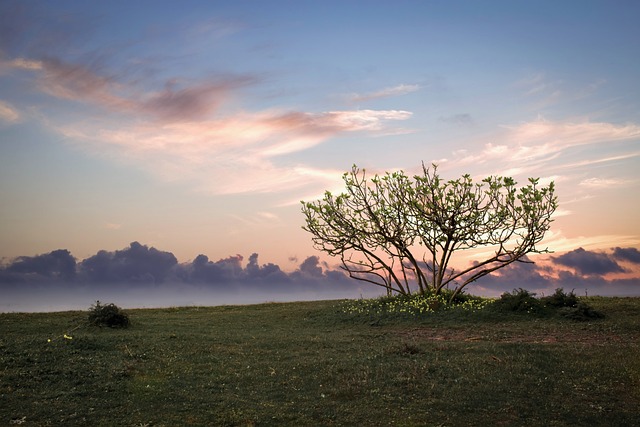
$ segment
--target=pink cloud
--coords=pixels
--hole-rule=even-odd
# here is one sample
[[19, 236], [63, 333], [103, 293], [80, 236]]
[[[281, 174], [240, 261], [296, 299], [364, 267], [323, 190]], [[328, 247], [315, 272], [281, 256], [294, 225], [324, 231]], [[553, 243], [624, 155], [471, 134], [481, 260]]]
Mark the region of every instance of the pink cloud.
[[[581, 146], [613, 143], [637, 140], [640, 136], [640, 126], [633, 124], [620, 125], [603, 122], [574, 122], [552, 121], [540, 118], [536, 120], [516, 125], [503, 126], [503, 131], [490, 136], [480, 151], [457, 150], [449, 161], [459, 165], [490, 165], [493, 171], [489, 172], [505, 174], [504, 170], [508, 169], [524, 174], [531, 174], [543, 169], [547, 173], [550, 162], [555, 161], [572, 149]], [[602, 159], [591, 159], [587, 158], [577, 162], [572, 162], [556, 166], [559, 171], [578, 166], [587, 166], [592, 163], [606, 161]], [[637, 153], [609, 157], [610, 161], [635, 157]]]
[[[198, 190], [218, 194], [257, 192], [281, 192], [305, 188], [304, 192], [315, 192], [317, 186], [331, 186], [340, 179], [340, 173], [328, 179], [328, 171], [310, 169], [307, 165], [286, 161], [286, 155], [308, 149], [334, 137], [357, 132], [375, 136], [409, 131], [392, 127], [390, 123], [410, 119], [411, 112], [399, 110], [356, 110], [313, 112], [267, 110], [249, 112], [224, 109], [240, 88], [254, 83], [255, 79], [245, 76], [226, 76], [193, 82], [170, 79], [161, 90], [151, 91], [132, 81], [127, 81], [125, 76], [109, 72], [102, 62], [97, 60], [73, 63], [54, 57], [39, 59], [20, 58], [12, 62], [13, 69], [30, 73], [41, 91], [58, 99], [72, 101], [106, 110], [107, 114], [90, 121], [51, 122], [51, 126], [63, 134], [79, 147], [100, 155], [106, 155], [145, 170], [167, 181], [188, 181]], [[376, 94], [382, 96], [405, 93], [418, 89], [409, 85], [401, 85]]]
[[40, 61], [41, 67], [32, 69], [39, 71], [38, 80], [40, 88], [46, 93], [57, 98], [92, 103], [112, 109], [133, 108], [133, 102], [116, 93], [125, 88], [112, 77], [104, 76], [99, 74], [96, 69], [100, 65], [75, 64], [69, 63], [56, 58], [47, 58]]
[[19, 58], [9, 62], [10, 68], [33, 72], [38, 86], [41, 91], [56, 98], [74, 101], [116, 112], [137, 117], [141, 115], [148, 119], [164, 122], [199, 120], [209, 117], [222, 103], [226, 101], [231, 93], [241, 87], [253, 83], [255, 79], [245, 76], [231, 76], [215, 77], [199, 82], [182, 82], [177, 79], [168, 80], [161, 91], [144, 91], [132, 83], [123, 81], [121, 76], [112, 75], [97, 61], [86, 63], [70, 63], [54, 57], [48, 57], [41, 60]]
[[19, 122], [21, 120], [21, 116], [18, 110], [16, 109], [10, 104], [1, 100], [0, 101], [0, 122], [15, 123]]
[[250, 78], [235, 77], [237, 78], [229, 78], [218, 81], [200, 83], [195, 85], [180, 88], [175, 81], [168, 82], [164, 90], [147, 96], [145, 100], [141, 102], [142, 109], [153, 117], [157, 117], [162, 120], [172, 121], [202, 119], [207, 117], [217, 109], [227, 98], [231, 91], [252, 81]]
[[99, 127], [75, 124], [57, 127], [59, 131], [76, 141], [83, 142], [77, 146], [101, 154], [109, 154], [120, 160], [145, 169], [167, 181], [191, 181], [197, 189], [216, 194], [256, 192], [285, 192], [292, 189], [329, 184], [340, 179], [340, 173], [329, 174], [301, 164], [277, 165], [276, 159], [290, 153], [307, 149], [332, 137], [355, 132], [373, 133], [385, 129], [390, 121], [404, 120], [412, 115], [408, 112], [394, 111], [361, 110], [357, 111], [335, 111], [327, 113], [313, 113], [265, 111], [256, 113], [244, 112], [229, 116], [198, 121], [171, 122], [163, 124], [147, 121], [126, 125], [107, 123]]

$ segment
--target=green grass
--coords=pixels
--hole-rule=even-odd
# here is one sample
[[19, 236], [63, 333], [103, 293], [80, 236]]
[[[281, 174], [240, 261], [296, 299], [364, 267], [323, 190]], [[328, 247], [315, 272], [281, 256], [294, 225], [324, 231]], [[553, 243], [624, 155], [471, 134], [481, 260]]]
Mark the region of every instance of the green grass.
[[607, 316], [603, 319], [587, 322], [470, 310], [452, 310], [413, 317], [346, 314], [343, 303], [333, 301], [198, 308], [127, 310], [132, 326], [126, 330], [87, 326], [87, 312], [0, 314], [0, 425], [174, 426], [181, 425], [278, 426], [361, 425], [436, 426], [515, 426], [636, 425], [640, 417], [640, 298], [580, 298]]

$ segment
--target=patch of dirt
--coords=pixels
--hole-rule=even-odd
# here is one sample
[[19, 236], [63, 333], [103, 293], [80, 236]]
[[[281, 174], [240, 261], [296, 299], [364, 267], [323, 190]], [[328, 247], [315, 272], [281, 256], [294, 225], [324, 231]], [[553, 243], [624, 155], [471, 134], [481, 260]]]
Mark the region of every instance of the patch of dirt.
[[496, 325], [496, 327], [489, 329], [476, 328], [472, 329], [457, 329], [421, 327], [396, 331], [397, 335], [407, 339], [418, 341], [480, 342], [521, 343], [569, 343], [590, 344], [594, 345], [614, 343], [623, 341], [622, 337], [617, 335], [598, 331], [572, 330], [555, 330], [551, 331], [531, 329], [526, 331], [511, 331]]

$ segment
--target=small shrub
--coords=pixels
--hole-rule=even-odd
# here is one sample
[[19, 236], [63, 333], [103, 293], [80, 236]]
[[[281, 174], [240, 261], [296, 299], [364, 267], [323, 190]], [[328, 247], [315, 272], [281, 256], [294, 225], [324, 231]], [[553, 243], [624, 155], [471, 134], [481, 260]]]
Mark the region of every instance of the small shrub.
[[602, 313], [596, 311], [584, 302], [580, 301], [573, 291], [565, 293], [563, 289], [559, 288], [551, 295], [537, 299], [536, 294], [521, 288], [510, 293], [504, 293], [493, 305], [494, 309], [500, 311], [527, 313], [545, 317], [561, 316], [573, 320], [592, 320], [604, 317]]
[[540, 312], [543, 308], [541, 301], [535, 297], [536, 294], [524, 289], [520, 288], [510, 293], [508, 292], [503, 293], [500, 298], [494, 302], [493, 307], [501, 311], [506, 311], [534, 313]]
[[577, 302], [576, 306], [570, 307], [561, 307], [559, 310], [559, 314], [562, 316], [572, 320], [582, 321], [586, 321], [590, 320], [603, 318], [604, 314], [595, 310], [585, 303], [583, 302]]
[[578, 299], [574, 292], [565, 293], [563, 288], [557, 288], [554, 293], [554, 294], [541, 298], [541, 302], [545, 305], [550, 306], [556, 308], [575, 308], [578, 304]]
[[91, 325], [103, 327], [104, 326], [114, 328], [126, 328], [129, 326], [130, 322], [127, 314], [122, 311], [119, 307], [112, 303], [106, 304], [101, 304], [99, 300], [89, 309], [88, 320]]

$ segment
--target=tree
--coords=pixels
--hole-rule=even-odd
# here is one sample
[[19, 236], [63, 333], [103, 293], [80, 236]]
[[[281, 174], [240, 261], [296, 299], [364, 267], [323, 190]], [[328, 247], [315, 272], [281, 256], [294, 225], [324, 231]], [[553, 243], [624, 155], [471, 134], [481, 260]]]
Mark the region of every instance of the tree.
[[[539, 179], [529, 178], [529, 184], [517, 190], [515, 181], [510, 177], [491, 176], [475, 184], [468, 174], [458, 179], [446, 181], [440, 178], [435, 164], [429, 169], [422, 164], [422, 173], [411, 178], [401, 171], [367, 178], [365, 170], [354, 167], [342, 176], [347, 190], [338, 196], [327, 191], [322, 199], [311, 202], [301, 202], [306, 224], [302, 228], [311, 233], [314, 247], [340, 259], [343, 268], [352, 278], [384, 287], [388, 294], [439, 293], [446, 287], [453, 287], [452, 299], [470, 283], [514, 262], [531, 262], [525, 255], [533, 253], [549, 253], [548, 248], [541, 249], [537, 247], [550, 227], [557, 204], [553, 181], [548, 187], [539, 187]], [[453, 253], [486, 246], [492, 253], [487, 259], [457, 270], [451, 267]]]

